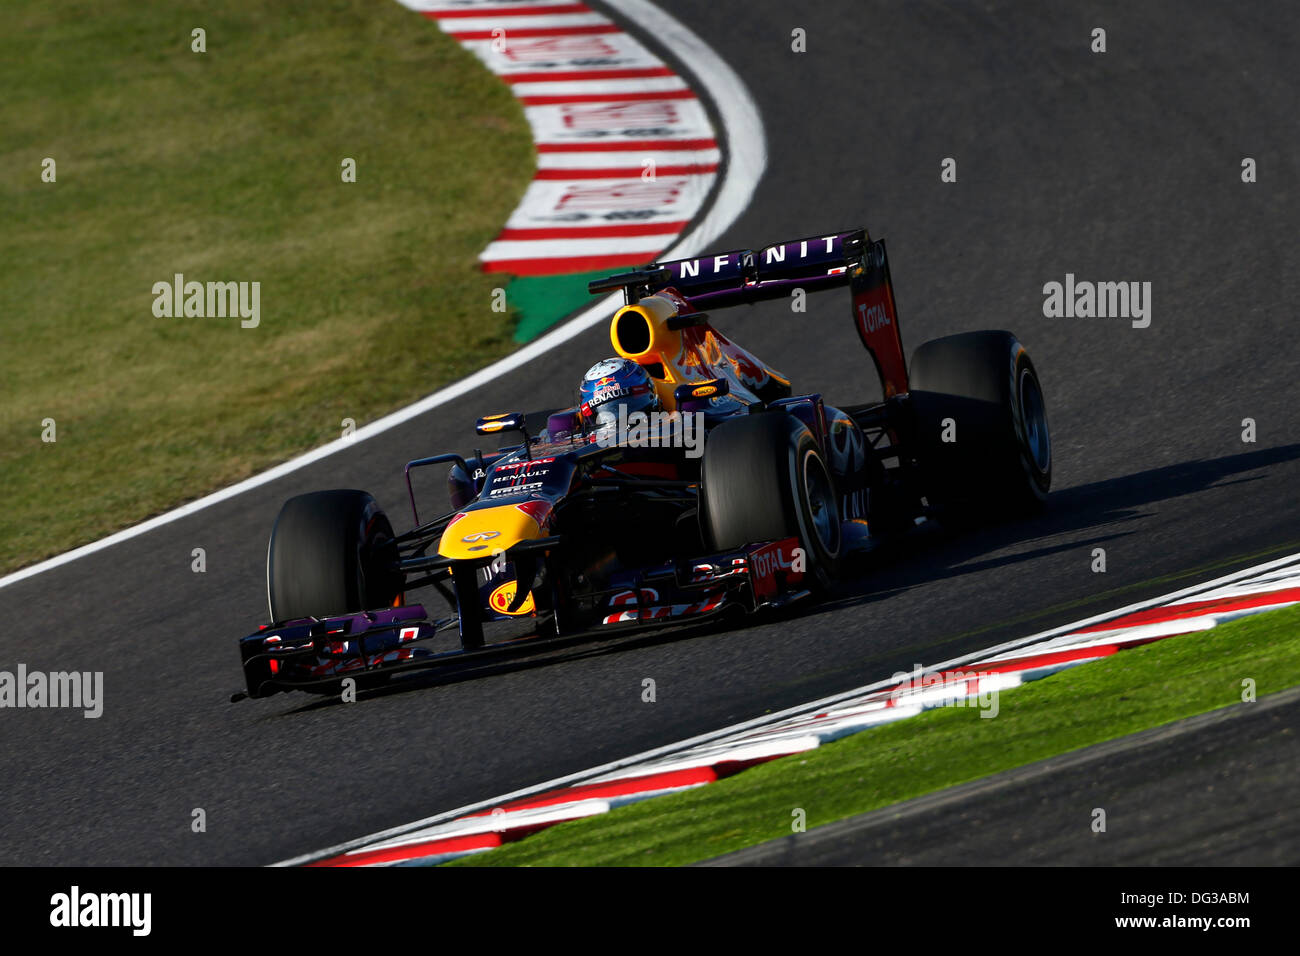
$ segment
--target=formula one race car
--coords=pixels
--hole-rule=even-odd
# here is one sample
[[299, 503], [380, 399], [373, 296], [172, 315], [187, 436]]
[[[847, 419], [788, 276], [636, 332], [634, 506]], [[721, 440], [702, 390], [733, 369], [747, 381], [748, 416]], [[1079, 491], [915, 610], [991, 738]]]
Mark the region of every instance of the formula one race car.
[[[626, 303], [613, 314], [609, 334], [617, 356], [589, 371], [579, 405], [547, 414], [544, 427], [518, 412], [480, 418], [479, 435], [518, 434], [518, 443], [492, 453], [442, 454], [406, 463], [415, 527], [398, 535], [373, 498], [360, 490], [331, 490], [298, 496], [285, 503], [271, 531], [266, 565], [271, 623], [239, 642], [248, 696], [262, 697], [288, 688], [335, 692], [344, 678], [375, 679], [401, 670], [505, 653], [566, 637], [777, 607], [830, 588], [845, 556], [902, 533], [926, 517], [959, 523], [1019, 512], [1042, 504], [1051, 481], [1051, 451], [1043, 395], [1032, 361], [1013, 334], [1003, 331], [966, 332], [925, 343], [905, 362], [884, 242], [856, 230], [650, 266], [589, 284], [592, 294], [622, 289]], [[817, 393], [796, 395], [782, 374], [714, 329], [706, 310], [844, 287], [850, 291], [853, 321], [881, 382], [883, 402], [831, 407]], [[438, 517], [420, 523], [411, 484], [412, 469], [449, 465], [449, 502]], [[528, 634], [495, 641], [489, 632], [508, 621], [526, 623]], [[444, 616], [409, 598], [419, 589], [449, 605]]]

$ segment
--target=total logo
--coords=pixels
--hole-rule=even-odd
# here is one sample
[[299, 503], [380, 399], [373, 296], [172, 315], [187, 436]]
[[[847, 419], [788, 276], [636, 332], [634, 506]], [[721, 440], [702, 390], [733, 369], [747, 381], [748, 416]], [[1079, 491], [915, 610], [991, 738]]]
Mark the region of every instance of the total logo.
[[779, 546], [775, 548], [756, 552], [752, 557], [755, 573], [764, 578], [769, 577], [779, 570], [788, 570], [792, 568], [791, 562], [786, 560]]
[[889, 317], [883, 305], [868, 306], [864, 303], [858, 306], [860, 321], [867, 332], [871, 332], [877, 329], [891, 324]]
[[488, 601], [490, 607], [496, 612], [514, 616], [523, 616], [533, 614], [535, 609], [534, 599], [530, 591], [518, 609], [512, 611], [508, 609], [515, 596], [517, 588], [517, 581], [511, 580], [502, 584], [492, 591]]
[[520, 462], [515, 462], [500, 464], [495, 466], [495, 471], [500, 472], [516, 469], [529, 469], [535, 466], [551, 463], [555, 461], [554, 457], [531, 459]]
[[500, 531], [480, 531], [464, 536], [461, 540], [466, 543], [473, 542], [479, 542], [493, 539], [500, 535]]
[[[753, 577], [754, 594], [761, 601], [775, 596], [784, 581], [786, 586], [797, 580], [796, 575], [802, 576], [807, 570], [807, 558], [796, 537], [764, 546], [751, 554], [748, 559]], [[789, 558], [785, 558], [788, 550]]]

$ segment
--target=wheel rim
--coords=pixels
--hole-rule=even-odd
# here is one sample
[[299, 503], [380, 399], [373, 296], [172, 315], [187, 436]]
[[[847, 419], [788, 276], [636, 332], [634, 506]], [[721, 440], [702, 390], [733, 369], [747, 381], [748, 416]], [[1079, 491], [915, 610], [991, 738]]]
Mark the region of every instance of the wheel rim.
[[813, 532], [823, 550], [833, 556], [838, 552], [839, 520], [837, 504], [827, 471], [819, 457], [810, 449], [803, 458], [803, 474], [805, 495]]
[[1035, 376], [1026, 368], [1020, 375], [1019, 399], [1025, 446], [1031, 460], [1039, 472], [1044, 474], [1049, 470], [1051, 459], [1050, 440], [1043, 396]]

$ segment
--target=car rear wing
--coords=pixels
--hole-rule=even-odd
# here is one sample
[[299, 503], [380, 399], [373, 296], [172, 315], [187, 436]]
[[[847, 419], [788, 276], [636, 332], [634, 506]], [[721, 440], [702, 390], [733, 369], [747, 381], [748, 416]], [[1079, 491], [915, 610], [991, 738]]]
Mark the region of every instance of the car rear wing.
[[788, 295], [793, 281], [817, 289], [848, 285], [847, 267], [862, 251], [868, 240], [864, 229], [774, 243], [759, 250], [744, 249], [691, 258], [654, 263], [638, 270], [589, 282], [589, 291], [594, 294], [622, 288], [629, 305], [646, 295], [671, 288], [692, 301], [705, 298], [712, 306], [726, 306]]
[[590, 282], [589, 291], [594, 294], [622, 288], [629, 305], [648, 295], [670, 288], [688, 300], [693, 308], [701, 311], [793, 296], [797, 289], [809, 293], [847, 286], [851, 288], [854, 321], [865, 348], [872, 355], [886, 398], [908, 391], [908, 381], [884, 240], [871, 240], [864, 228], [773, 243], [758, 250], [744, 249], [704, 256], [653, 263], [642, 269]]

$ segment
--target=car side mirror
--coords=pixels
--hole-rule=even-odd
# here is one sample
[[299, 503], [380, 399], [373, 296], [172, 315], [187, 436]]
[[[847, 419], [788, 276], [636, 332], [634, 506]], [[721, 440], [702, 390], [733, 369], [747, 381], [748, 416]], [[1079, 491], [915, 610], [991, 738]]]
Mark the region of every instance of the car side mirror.
[[524, 431], [525, 417], [521, 412], [508, 413], [486, 416], [477, 420], [475, 428], [477, 434], [482, 435], [496, 434], [507, 431]]

